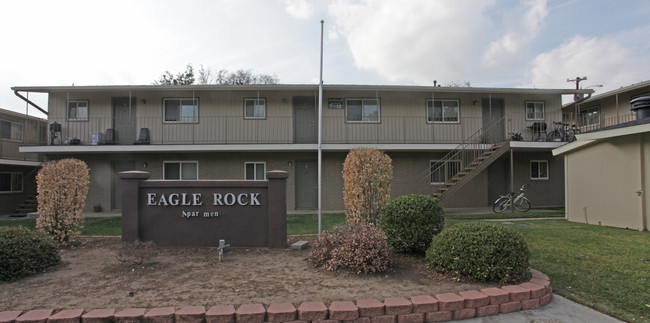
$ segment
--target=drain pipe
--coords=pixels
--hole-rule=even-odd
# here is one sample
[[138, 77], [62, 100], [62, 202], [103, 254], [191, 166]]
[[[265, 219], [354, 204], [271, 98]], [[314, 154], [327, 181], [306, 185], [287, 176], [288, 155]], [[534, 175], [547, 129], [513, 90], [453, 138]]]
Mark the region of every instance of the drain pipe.
[[17, 92], [19, 91], [15, 90], [14, 93], [17, 96], [26, 102], [40, 111], [46, 115], [48, 115], [48, 112], [43, 109], [39, 106], [24, 96]]

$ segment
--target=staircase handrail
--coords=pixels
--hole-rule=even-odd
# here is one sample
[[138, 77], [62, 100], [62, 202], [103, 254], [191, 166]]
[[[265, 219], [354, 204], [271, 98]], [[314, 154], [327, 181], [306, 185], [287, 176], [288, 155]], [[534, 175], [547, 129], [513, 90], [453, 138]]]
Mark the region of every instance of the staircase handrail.
[[[505, 120], [505, 116], [503, 116], [491, 123], [486, 127], [482, 127], [462, 141], [459, 145], [440, 159], [438, 161], [438, 166], [434, 169], [429, 168], [429, 172], [428, 177], [437, 172], [449, 161], [454, 160], [459, 160], [458, 156], [465, 152], [471, 148], [471, 153], [468, 157], [473, 156], [472, 160], [468, 161], [460, 157], [461, 163], [461, 168], [463, 169], [472, 162], [485, 151], [489, 149], [497, 141], [484, 135]], [[486, 149], [485, 145], [490, 145]], [[447, 179], [448, 182], [451, 179]]]

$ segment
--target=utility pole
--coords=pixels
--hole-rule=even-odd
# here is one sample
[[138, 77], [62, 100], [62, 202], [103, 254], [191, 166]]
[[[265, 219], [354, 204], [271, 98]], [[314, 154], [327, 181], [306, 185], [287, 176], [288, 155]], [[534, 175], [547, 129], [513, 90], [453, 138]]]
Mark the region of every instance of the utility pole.
[[[585, 76], [581, 77], [577, 77], [574, 79], [567, 79], [567, 82], [574, 82], [576, 85], [576, 90], [580, 89], [579, 83], [582, 81], [587, 80], [587, 77]], [[578, 98], [578, 94], [574, 94], [574, 102], [576, 102], [577, 104]]]

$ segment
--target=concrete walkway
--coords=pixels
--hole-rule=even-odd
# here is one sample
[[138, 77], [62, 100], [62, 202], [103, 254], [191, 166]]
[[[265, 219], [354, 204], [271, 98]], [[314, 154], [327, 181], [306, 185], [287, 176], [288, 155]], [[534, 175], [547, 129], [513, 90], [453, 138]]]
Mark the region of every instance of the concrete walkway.
[[524, 310], [507, 314], [462, 320], [463, 323], [519, 323], [526, 322], [549, 323], [599, 323], [624, 322], [577, 303], [553, 293], [551, 302], [545, 306], [531, 310]]

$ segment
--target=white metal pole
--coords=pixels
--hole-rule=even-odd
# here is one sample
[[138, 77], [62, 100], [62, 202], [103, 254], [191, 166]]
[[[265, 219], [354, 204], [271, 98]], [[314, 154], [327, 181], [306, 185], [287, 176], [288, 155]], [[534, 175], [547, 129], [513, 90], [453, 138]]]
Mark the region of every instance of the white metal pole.
[[321, 32], [320, 55], [320, 65], [319, 88], [319, 93], [318, 106], [319, 114], [318, 121], [319, 119], [318, 130], [318, 238], [320, 242], [322, 228], [322, 197], [321, 199], [322, 191], [322, 94], [323, 80], [322, 76], [323, 72], [323, 32], [324, 20], [321, 20]]

